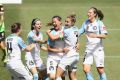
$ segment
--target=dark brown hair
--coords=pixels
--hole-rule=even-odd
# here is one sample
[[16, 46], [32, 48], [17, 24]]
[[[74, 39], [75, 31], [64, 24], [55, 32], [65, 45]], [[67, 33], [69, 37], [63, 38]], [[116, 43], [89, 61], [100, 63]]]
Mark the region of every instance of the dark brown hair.
[[41, 21], [40, 20], [39, 18], [34, 18], [31, 23], [31, 30], [32, 30], [35, 28], [33, 27], [37, 21]]
[[[56, 15], [57, 16], [53, 16], [52, 19], [53, 20], [55, 18], [57, 18], [57, 20], [61, 21], [62, 19], [60, 16]], [[48, 25], [45, 26], [52, 26], [53, 25], [52, 21], [46, 24]]]
[[104, 15], [101, 10], [96, 9], [98, 8], [92, 7], [89, 9], [93, 9], [93, 10], [96, 15], [95, 17], [97, 17], [101, 20], [103, 20], [104, 16]]
[[16, 33], [20, 30], [21, 26], [21, 24], [19, 23], [15, 23], [11, 25], [11, 31], [12, 33]]

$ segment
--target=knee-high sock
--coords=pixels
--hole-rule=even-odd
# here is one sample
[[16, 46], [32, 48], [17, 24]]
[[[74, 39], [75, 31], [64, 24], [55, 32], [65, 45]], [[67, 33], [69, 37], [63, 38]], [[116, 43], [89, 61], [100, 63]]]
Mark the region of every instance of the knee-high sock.
[[100, 80], [107, 80], [106, 75], [107, 74], [103, 73], [98, 75], [100, 75]]
[[86, 76], [87, 80], [94, 80], [91, 72], [84, 73], [86, 74]]
[[38, 74], [36, 73], [34, 74], [33, 75], [33, 80], [38, 80]]

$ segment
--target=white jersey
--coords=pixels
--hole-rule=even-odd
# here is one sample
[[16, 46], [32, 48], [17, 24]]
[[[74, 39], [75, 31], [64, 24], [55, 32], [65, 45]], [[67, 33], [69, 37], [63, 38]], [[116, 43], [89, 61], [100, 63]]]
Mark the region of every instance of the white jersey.
[[[75, 50], [76, 46], [76, 45], [78, 41], [78, 28], [75, 26], [73, 26], [73, 27], [65, 29], [64, 32], [64, 37], [65, 43], [65, 47], [67, 47], [71, 50], [74, 50], [76, 53], [76, 48]], [[70, 53], [70, 54], [66, 54], [70, 56], [71, 55], [71, 56], [74, 55], [80, 55], [78, 54], [74, 54]]]
[[7, 57], [10, 62], [12, 59], [13, 62], [19, 60], [21, 60], [21, 49], [25, 49], [26, 48], [26, 44], [23, 42], [22, 38], [21, 38], [15, 34], [12, 34], [8, 36], [5, 41], [7, 46]]
[[40, 57], [40, 47], [44, 45], [38, 43], [37, 41], [42, 40], [43, 40], [43, 35], [40, 31], [38, 36], [37, 37], [35, 30], [33, 30], [29, 32], [27, 40], [27, 44], [35, 43], [33, 44], [35, 44], [35, 48], [32, 49], [31, 54], [34, 60], [35, 59], [39, 59]]
[[[95, 47], [97, 45], [98, 46], [99, 45], [99, 46], [102, 46], [102, 39], [99, 38], [92, 38], [88, 36], [89, 33], [95, 33], [95, 34], [107, 34], [106, 28], [102, 21], [99, 20], [95, 20], [93, 23], [90, 23], [90, 21], [88, 20], [86, 22], [83, 23], [82, 27], [80, 28], [80, 30], [79, 30], [79, 35], [83, 34], [85, 32], [87, 37], [87, 47], [92, 48], [92, 46]], [[91, 45], [92, 45], [92, 46]], [[94, 46], [93, 45], [94, 45]]]
[[[65, 43], [63, 39], [58, 39], [54, 41], [52, 41], [49, 37], [48, 42], [47, 44], [52, 47], [55, 48], [62, 48], [63, 50]], [[60, 53], [48, 52], [48, 57], [50, 57], [56, 60], [56, 59], [59, 60], [60, 60], [63, 55], [63, 53]], [[53, 29], [50, 30], [52, 30], [51, 33], [52, 35], [56, 35], [60, 33], [63, 33], [63, 29], [65, 27], [62, 27], [62, 29], [60, 31], [56, 31], [53, 27]]]

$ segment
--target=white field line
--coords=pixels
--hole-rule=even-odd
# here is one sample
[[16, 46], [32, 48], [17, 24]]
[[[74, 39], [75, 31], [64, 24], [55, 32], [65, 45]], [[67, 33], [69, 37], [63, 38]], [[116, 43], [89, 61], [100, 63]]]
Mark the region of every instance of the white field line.
[[[105, 56], [105, 58], [112, 59], [110, 58], [115, 59], [119, 59], [120, 57], [120, 56]], [[40, 57], [46, 59], [48, 57], [44, 57], [42, 56]], [[80, 58], [84, 58], [84, 56], [80, 56]]]
[[[109, 31], [120, 31], [120, 29], [106, 29]], [[23, 32], [27, 31], [31, 31], [29, 30], [22, 30]], [[6, 32], [10, 32], [10, 30], [5, 30]], [[44, 30], [40, 30], [43, 31], [48, 31], [46, 30], [42, 29]]]

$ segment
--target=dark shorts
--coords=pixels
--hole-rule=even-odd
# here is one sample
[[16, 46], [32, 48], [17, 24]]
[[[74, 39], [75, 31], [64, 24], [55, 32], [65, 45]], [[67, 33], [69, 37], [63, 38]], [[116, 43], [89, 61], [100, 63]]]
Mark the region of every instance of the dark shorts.
[[0, 32], [0, 42], [5, 40], [5, 32], [3, 31], [4, 32]]

